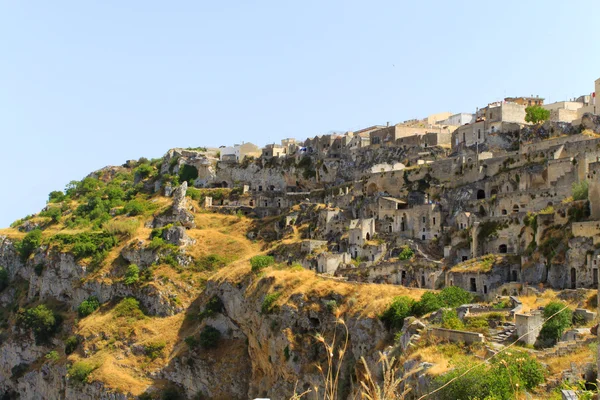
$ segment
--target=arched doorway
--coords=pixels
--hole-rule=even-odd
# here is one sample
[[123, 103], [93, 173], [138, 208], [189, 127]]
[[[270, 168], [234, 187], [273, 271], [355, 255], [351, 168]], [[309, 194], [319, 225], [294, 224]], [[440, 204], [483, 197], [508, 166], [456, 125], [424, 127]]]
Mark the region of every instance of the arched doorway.
[[513, 282], [516, 282], [518, 280], [518, 276], [517, 271], [513, 270], [512, 273], [512, 277], [511, 277]]
[[369, 241], [370, 239], [370, 235], [368, 232], [366, 235], [366, 240]]
[[507, 245], [505, 244], [501, 244], [499, 247], [499, 253], [504, 254], [508, 253], [507, 252]]
[[486, 192], [482, 189], [479, 189], [477, 192], [476, 198], [479, 199], [484, 199], [486, 198], [485, 193]]
[[571, 288], [572, 289], [576, 289], [576, 270], [575, 268], [571, 268], [570, 274]]

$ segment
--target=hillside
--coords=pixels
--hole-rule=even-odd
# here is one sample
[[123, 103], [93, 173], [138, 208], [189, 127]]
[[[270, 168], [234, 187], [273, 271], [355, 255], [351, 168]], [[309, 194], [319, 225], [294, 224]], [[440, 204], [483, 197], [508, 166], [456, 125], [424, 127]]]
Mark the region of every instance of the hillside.
[[[595, 380], [597, 344], [590, 328], [596, 324], [597, 232], [590, 225], [594, 204], [576, 193], [578, 166], [586, 159], [581, 146], [557, 174], [545, 154], [505, 155], [475, 162], [453, 155], [443, 146], [430, 146], [424, 164], [422, 148], [390, 147], [365, 148], [339, 157], [293, 153], [280, 157], [250, 157], [238, 163], [220, 161], [216, 149], [170, 149], [162, 159], [129, 161], [121, 166], [104, 168], [51, 193], [45, 209], [0, 230], [0, 390], [6, 398], [35, 399], [189, 399], [306, 398], [365, 398], [379, 387], [388, 389], [385, 399], [417, 398], [439, 388], [461, 372], [495, 354], [496, 359], [433, 395], [429, 398], [463, 398], [465, 392], [497, 399], [560, 396], [557, 390]], [[560, 324], [540, 332], [548, 310], [558, 304]], [[587, 135], [587, 147], [597, 149], [597, 137]], [[387, 359], [392, 373], [387, 380], [381, 373]], [[533, 340], [521, 338], [522, 325]], [[465, 159], [457, 166], [453, 157]]]

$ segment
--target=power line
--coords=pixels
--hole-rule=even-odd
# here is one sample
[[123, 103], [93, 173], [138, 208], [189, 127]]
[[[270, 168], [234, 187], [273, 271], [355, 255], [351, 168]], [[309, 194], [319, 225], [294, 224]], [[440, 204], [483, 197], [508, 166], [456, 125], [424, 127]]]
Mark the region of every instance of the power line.
[[569, 307], [567, 305], [560, 310], [555, 313], [549, 317], [539, 325], [536, 326], [518, 338], [512, 343], [508, 345], [503, 349], [494, 354], [487, 359], [466, 370], [465, 372], [458, 376], [452, 379], [445, 384], [431, 392], [422, 396], [417, 400], [421, 400], [443, 389], [449, 385], [456, 380], [461, 378], [476, 368], [488, 362], [493, 358], [497, 356], [507, 350], [518, 342], [523, 338], [528, 335], [548, 321]]

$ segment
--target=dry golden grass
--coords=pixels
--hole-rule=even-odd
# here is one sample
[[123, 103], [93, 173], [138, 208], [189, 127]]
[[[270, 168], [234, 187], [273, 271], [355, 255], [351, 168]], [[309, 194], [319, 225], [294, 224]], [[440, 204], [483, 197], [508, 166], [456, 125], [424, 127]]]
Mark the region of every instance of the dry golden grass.
[[596, 292], [595, 290], [587, 290], [585, 296], [581, 301], [567, 301], [563, 300], [559, 297], [560, 291], [550, 289], [546, 289], [540, 296], [532, 295], [522, 296], [518, 296], [518, 298], [523, 304], [522, 312], [528, 312], [544, 306], [553, 301], [560, 301], [566, 303], [572, 309], [580, 307], [584, 307], [590, 303], [590, 299], [595, 296]]
[[462, 348], [456, 344], [448, 343], [440, 343], [440, 342], [428, 337], [428, 344], [424, 347], [419, 348], [408, 356], [408, 360], [416, 360], [420, 362], [427, 362], [435, 365], [426, 371], [428, 375], [437, 376], [444, 374], [450, 370], [460, 361], [479, 362], [475, 356], [485, 357], [485, 348], [478, 349], [470, 348]]
[[595, 346], [584, 346], [564, 356], [550, 357], [542, 361], [548, 365], [548, 369], [551, 375], [562, 375], [563, 372], [571, 369], [571, 364], [574, 363], [580, 365], [591, 362], [595, 364]]
[[490, 272], [494, 265], [501, 263], [504, 259], [504, 257], [492, 254], [488, 254], [483, 256], [465, 261], [456, 265], [451, 268], [451, 272]]
[[430, 346], [425, 348], [420, 349], [416, 352], [411, 355], [410, 359], [415, 359], [421, 362], [427, 362], [435, 365], [426, 371], [429, 375], [438, 376], [443, 374], [447, 372], [451, 369], [450, 358], [449, 358], [442, 354], [436, 346]]
[[21, 240], [26, 234], [26, 233], [18, 231], [17, 229], [9, 228], [2, 228], [4, 229], [0, 229], [0, 236], [5, 236], [9, 238], [10, 239], [17, 240]]
[[[153, 370], [165, 365], [174, 357], [176, 344], [181, 345], [182, 328], [185, 317], [183, 313], [174, 316], [162, 318], [150, 317], [140, 320], [133, 320], [125, 318], [116, 318], [111, 310], [101, 310], [81, 320], [77, 326], [75, 333], [86, 338], [84, 345], [91, 355], [84, 360], [99, 367], [93, 371], [90, 379], [104, 382], [108, 387], [135, 395], [142, 394], [153, 381], [148, 374]], [[152, 361], [143, 355], [135, 356], [129, 353], [131, 342], [142, 345], [159, 341], [165, 341], [164, 356]], [[73, 362], [84, 359], [77, 354], [69, 355], [69, 360]]]
[[[413, 299], [418, 300], [426, 290], [409, 288], [394, 285], [350, 283], [335, 279], [317, 275], [315, 272], [307, 270], [277, 269], [272, 267], [265, 270], [265, 278], [272, 278], [272, 283], [268, 286], [275, 287], [281, 294], [276, 303], [281, 304], [286, 303], [292, 295], [302, 294], [305, 298], [314, 296], [320, 298], [330, 296], [333, 292], [342, 296], [347, 300], [342, 304], [338, 304], [340, 313], [358, 314], [362, 317], [374, 317], [385, 309], [389, 304], [392, 298], [396, 296], [407, 296]], [[214, 278], [215, 280], [237, 282], [247, 276], [252, 276], [248, 260], [241, 260], [218, 272]], [[260, 280], [256, 279], [248, 289], [249, 294], [262, 295], [263, 285], [260, 285]]]

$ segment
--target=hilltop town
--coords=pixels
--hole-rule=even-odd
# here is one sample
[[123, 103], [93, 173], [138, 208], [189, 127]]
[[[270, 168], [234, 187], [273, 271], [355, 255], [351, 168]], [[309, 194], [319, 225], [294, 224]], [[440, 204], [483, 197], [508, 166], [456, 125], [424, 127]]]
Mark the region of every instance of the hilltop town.
[[[429, 398], [553, 398], [588, 394], [597, 377], [597, 297], [600, 256], [600, 107], [594, 94], [600, 93], [600, 78], [589, 95], [546, 105], [540, 96], [504, 98], [468, 113], [439, 113], [395, 124], [375, 125], [351, 132], [314, 136], [303, 141], [288, 139], [261, 148], [249, 142], [217, 148], [174, 148], [158, 159], [139, 159], [104, 168], [49, 194], [47, 206], [38, 214], [26, 216], [0, 232], [0, 394], [10, 399], [170, 399], [193, 398], [238, 399], [269, 396], [274, 399], [307, 398], [335, 385], [335, 395], [316, 398], [364, 398], [376, 388], [393, 383], [393, 399]], [[454, 378], [474, 364], [481, 369], [451, 386]], [[381, 363], [392, 372], [392, 383], [379, 372]]]
[[[431, 289], [454, 285], [484, 296], [515, 292], [522, 285], [544, 285], [558, 289], [592, 288], [598, 285], [598, 259], [600, 252], [596, 248], [600, 217], [599, 186], [594, 176], [600, 169], [600, 124], [594, 94], [546, 105], [540, 97], [517, 97], [491, 103], [473, 113], [440, 113], [390, 126], [372, 126], [353, 132], [318, 136], [302, 141], [288, 139], [260, 148], [250, 143], [218, 148], [218, 160], [190, 152], [174, 150], [168, 156], [178, 161], [174, 171], [186, 165], [194, 165], [200, 173], [193, 183], [195, 187], [232, 188], [242, 191], [236, 199], [206, 197], [203, 206], [209, 209], [239, 211], [261, 217], [283, 216], [280, 234], [305, 221], [312, 223], [300, 248], [281, 255], [287, 262], [300, 262], [305, 268], [354, 280], [389, 283]], [[500, 254], [505, 261], [484, 273], [462, 265], [487, 254]], [[526, 109], [530, 106], [539, 106], [550, 112], [548, 120], [538, 124], [526, 123]], [[419, 264], [398, 262], [398, 256], [404, 246], [410, 246], [421, 258]], [[589, 185], [589, 210], [585, 199], [572, 197], [573, 184]], [[562, 232], [557, 239], [544, 233], [548, 228]], [[600, 93], [600, 79], [595, 82], [596, 93]], [[558, 240], [550, 246], [544, 240]]]

